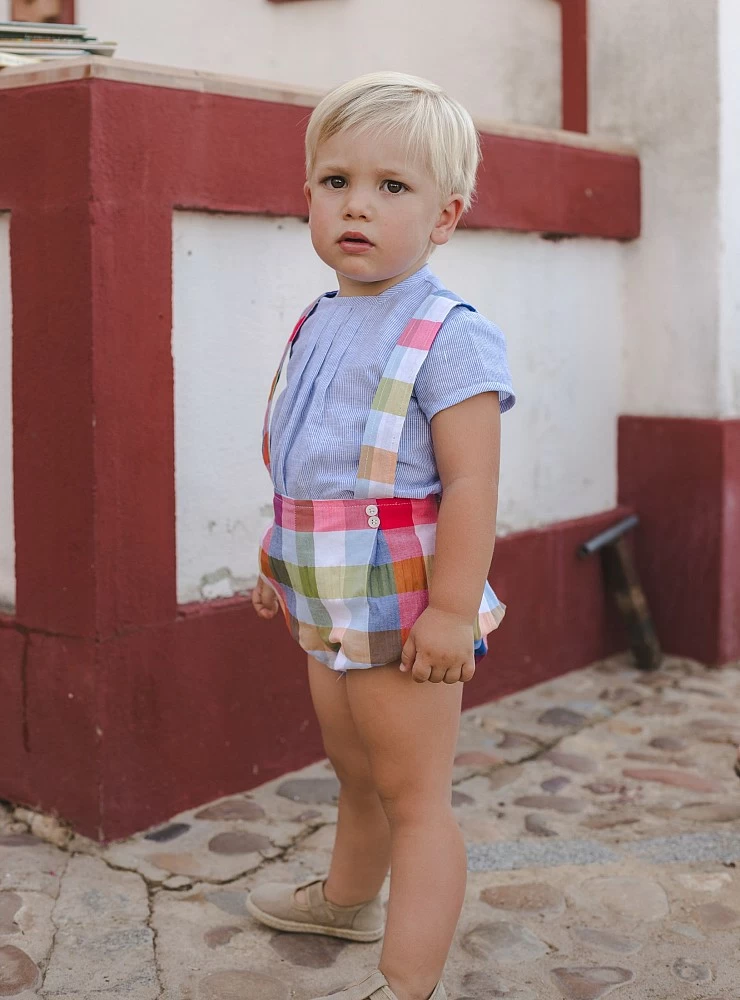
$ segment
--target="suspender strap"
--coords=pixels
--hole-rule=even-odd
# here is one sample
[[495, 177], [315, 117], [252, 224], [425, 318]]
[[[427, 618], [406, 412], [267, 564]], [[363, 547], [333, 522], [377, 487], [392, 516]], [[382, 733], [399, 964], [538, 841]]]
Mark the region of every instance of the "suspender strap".
[[380, 498], [393, 497], [400, 439], [417, 375], [444, 321], [453, 308], [464, 303], [440, 293], [432, 293], [423, 303], [404, 329], [391, 355], [373, 400], [364, 433], [354, 494], [355, 498]]

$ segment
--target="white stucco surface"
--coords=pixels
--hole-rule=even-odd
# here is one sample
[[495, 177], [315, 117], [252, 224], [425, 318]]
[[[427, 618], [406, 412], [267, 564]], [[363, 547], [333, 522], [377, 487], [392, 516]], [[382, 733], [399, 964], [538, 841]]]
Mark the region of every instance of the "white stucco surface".
[[12, 312], [10, 278], [10, 268], [9, 213], [0, 213], [0, 610], [12, 610], [15, 606], [15, 540], [14, 535], [12, 417]]
[[[617, 0], [590, 0], [590, 130], [633, 140], [640, 153], [643, 181], [643, 230], [641, 239], [627, 247], [622, 411], [634, 414], [715, 417], [724, 411], [719, 374], [723, 362], [719, 286], [721, 238], [718, 191], [719, 179], [719, 96], [717, 0]], [[736, 60], [737, 34], [725, 40]]]
[[429, 77], [448, 89], [476, 115], [556, 127], [560, 125], [560, 8], [551, 0], [457, 0], [453, 9], [447, 0], [309, 0], [276, 4], [261, 0], [166, 0], [154, 4], [146, 0], [77, 0], [77, 19], [99, 38], [118, 41], [117, 57], [328, 89], [358, 74], [383, 69], [394, 69]]
[[616, 243], [584, 239], [552, 242], [533, 235], [470, 231], [457, 232], [449, 245], [434, 255], [432, 264], [445, 283], [500, 326], [506, 334], [517, 404], [502, 420], [503, 436], [498, 532], [502, 534], [603, 511], [616, 504], [616, 425], [620, 402], [619, 364], [623, 330], [622, 268], [625, 248]]
[[720, 178], [719, 199], [721, 234], [720, 312], [720, 412], [723, 417], [740, 417], [740, 62], [738, 46], [740, 41], [740, 3], [736, 0], [720, 0], [719, 42], [720, 58], [719, 62], [721, 91], [720, 102]]
[[[175, 375], [178, 598], [182, 602], [227, 595], [254, 584], [257, 546], [271, 515], [271, 486], [261, 459], [261, 431], [265, 398], [281, 352], [294, 321], [313, 296], [336, 285], [334, 275], [318, 261], [310, 245], [307, 227], [298, 221], [179, 212], [174, 216], [174, 351]], [[616, 503], [616, 419], [619, 408], [619, 363], [622, 325], [621, 274], [624, 247], [603, 241], [567, 240], [555, 244], [537, 236], [463, 231], [433, 256], [432, 266], [446, 283], [501, 326], [507, 335], [518, 404], [504, 419], [499, 530], [500, 534], [602, 511]]]
[[262, 421], [267, 392], [292, 326], [307, 303], [324, 288], [335, 287], [332, 273], [318, 260], [310, 244], [307, 226], [296, 219], [248, 218], [176, 211], [173, 218], [173, 353], [175, 376], [175, 427], [178, 600], [182, 602], [227, 595], [255, 581], [257, 545], [271, 517], [271, 486], [261, 458]]

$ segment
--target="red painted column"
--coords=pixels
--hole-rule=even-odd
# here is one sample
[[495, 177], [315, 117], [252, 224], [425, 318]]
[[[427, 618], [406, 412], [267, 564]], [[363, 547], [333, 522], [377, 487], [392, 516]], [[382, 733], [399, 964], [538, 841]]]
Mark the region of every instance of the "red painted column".
[[[94, 635], [96, 577], [93, 514], [95, 479], [92, 413], [93, 391], [89, 145], [90, 88], [80, 82], [45, 89], [33, 88], [0, 102], [0, 134], [15, 136], [13, 156], [4, 158], [0, 178], [0, 207], [11, 208], [11, 279], [13, 312], [14, 479], [17, 582], [17, 621], [25, 628], [68, 635]], [[49, 122], [64, 122], [64, 128], [49, 128]]]
[[98, 587], [94, 522], [96, 480], [93, 412], [94, 391], [91, 208], [89, 140], [91, 112], [91, 87], [80, 81], [43, 88], [29, 88], [0, 96], [0, 134], [13, 136], [13, 153], [0, 164], [0, 208], [11, 210], [10, 242], [13, 310], [14, 498], [17, 600], [16, 614], [0, 621], [0, 794], [31, 805], [43, 804], [98, 829], [100, 736], [96, 729], [96, 615]]
[[75, 23], [75, 0], [60, 0], [55, 8], [59, 11], [58, 15], [41, 20], [37, 17], [29, 16], [28, 10], [23, 3], [10, 3], [11, 10], [10, 16], [13, 20], [24, 21], [30, 20], [40, 23], [49, 23], [70, 24]]
[[[176, 587], [173, 372], [171, 350], [171, 254], [172, 208], [159, 198], [152, 199], [144, 184], [137, 193], [108, 182], [116, 173], [108, 170], [102, 183], [98, 172], [99, 160], [94, 168], [92, 226], [92, 278], [91, 301], [94, 326], [95, 441], [96, 503], [94, 514], [97, 581], [96, 632], [105, 639], [122, 631], [174, 621], [176, 611]], [[93, 125], [93, 156], [100, 136], [97, 124]]]
[[723, 504], [722, 508], [723, 530], [723, 542], [721, 554], [719, 662], [724, 663], [740, 659], [740, 420], [724, 421], [723, 432]]
[[25, 748], [27, 744], [27, 735], [25, 730], [26, 710], [25, 676], [27, 637], [13, 627], [14, 623], [8, 616], [0, 616], [0, 796], [16, 801], [25, 801], [33, 786], [29, 773], [27, 754]]
[[562, 127], [566, 130], [588, 133], [588, 95], [589, 91], [588, 56], [588, 0], [558, 0], [562, 10]]
[[625, 416], [619, 421], [619, 500], [634, 507], [641, 521], [636, 537], [638, 563], [661, 643], [668, 652], [689, 656], [716, 666], [740, 658], [740, 420], [703, 420], [699, 419]]

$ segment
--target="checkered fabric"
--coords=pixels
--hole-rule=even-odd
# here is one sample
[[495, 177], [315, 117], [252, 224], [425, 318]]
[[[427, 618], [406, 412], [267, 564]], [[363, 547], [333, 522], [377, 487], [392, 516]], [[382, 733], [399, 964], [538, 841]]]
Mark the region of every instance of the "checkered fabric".
[[452, 309], [462, 303], [439, 294], [432, 294], [423, 303], [418, 314], [410, 320], [394, 348], [373, 400], [362, 443], [355, 497], [393, 497], [399, 444], [409, 403], [417, 375], [444, 321]]
[[[298, 500], [274, 494], [274, 521], [265, 534], [260, 549], [260, 574], [275, 589], [290, 632], [305, 651], [337, 671], [398, 662], [405, 642], [416, 620], [428, 605], [428, 586], [433, 565], [439, 498], [436, 494], [422, 499], [393, 497], [396, 462], [402, 427], [416, 376], [447, 314], [460, 302], [436, 293], [430, 296], [402, 333], [380, 381], [366, 425], [354, 500]], [[506, 609], [486, 582], [473, 633], [477, 657], [486, 652], [485, 635], [498, 627]], [[285, 358], [302, 325], [316, 303], [303, 313], [292, 333], [271, 388], [264, 427], [263, 454], [268, 471], [270, 467], [269, 426], [272, 400]]]

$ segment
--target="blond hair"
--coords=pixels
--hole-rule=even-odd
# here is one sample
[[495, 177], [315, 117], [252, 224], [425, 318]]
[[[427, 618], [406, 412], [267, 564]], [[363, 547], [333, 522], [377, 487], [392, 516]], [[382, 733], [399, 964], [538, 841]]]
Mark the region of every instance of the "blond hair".
[[345, 130], [374, 131], [384, 134], [399, 131], [411, 154], [422, 156], [444, 199], [452, 195], [462, 195], [465, 209], [471, 205], [480, 153], [478, 134], [469, 113], [437, 85], [422, 78], [395, 72], [379, 72], [362, 76], [345, 83], [326, 95], [312, 113], [306, 132], [306, 171], [310, 178], [319, 144]]

